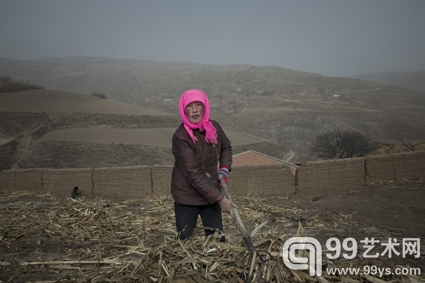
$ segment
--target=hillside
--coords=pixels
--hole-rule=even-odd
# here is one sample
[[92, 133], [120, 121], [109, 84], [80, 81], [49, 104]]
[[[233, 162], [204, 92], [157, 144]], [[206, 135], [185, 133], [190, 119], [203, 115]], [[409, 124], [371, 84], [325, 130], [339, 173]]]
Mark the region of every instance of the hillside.
[[17, 81], [11, 80], [13, 79], [8, 76], [1, 76], [0, 79], [0, 93], [11, 92], [16, 92], [28, 90], [37, 89], [44, 89], [42, 86], [34, 85]]
[[92, 95], [79, 94], [59, 91], [39, 90], [25, 90], [27, 91], [0, 93], [1, 97], [0, 111], [17, 112], [53, 113], [99, 113], [108, 114], [131, 115], [171, 116], [169, 113], [120, 102], [106, 99], [101, 99]]
[[[171, 138], [176, 128], [180, 123], [180, 117], [156, 110], [141, 107], [111, 100], [101, 99], [96, 96], [49, 90], [28, 90], [23, 92], [0, 93], [0, 170], [15, 168], [71, 168], [152, 165], [173, 165], [174, 159], [171, 150]], [[226, 131], [232, 142], [236, 154], [245, 148], [256, 149], [260, 148], [264, 151], [283, 158], [290, 150], [282, 145], [275, 144], [230, 130]]]
[[405, 87], [414, 90], [425, 93], [425, 71], [418, 71], [414, 72], [404, 72], [382, 73], [377, 73], [360, 75], [355, 77], [359, 79], [373, 81], [382, 84], [393, 85]]
[[190, 88], [201, 88], [209, 95], [212, 107], [211, 119], [217, 119], [225, 128], [290, 148], [300, 153], [299, 160], [311, 160], [315, 158], [309, 152], [310, 144], [319, 133], [336, 128], [358, 130], [371, 136], [377, 141], [388, 144], [425, 139], [425, 121], [422, 116], [425, 111], [425, 94], [405, 88], [358, 79], [329, 77], [276, 67], [258, 67], [250, 65], [206, 65], [178, 62], [157, 62], [138, 60], [120, 60], [105, 58], [79, 57], [49, 58], [29, 61], [21, 60], [0, 59], [0, 75], [8, 75], [17, 79], [44, 86], [46, 89], [85, 94], [96, 92], [103, 93], [112, 100], [176, 115], [178, 99], [183, 91]]

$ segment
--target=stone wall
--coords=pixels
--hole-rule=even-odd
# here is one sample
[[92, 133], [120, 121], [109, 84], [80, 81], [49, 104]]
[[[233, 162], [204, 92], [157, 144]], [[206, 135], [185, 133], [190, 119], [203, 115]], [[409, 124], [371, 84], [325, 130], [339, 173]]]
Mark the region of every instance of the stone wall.
[[[281, 196], [285, 197], [296, 194], [309, 196], [313, 190], [315, 196], [355, 189], [370, 182], [425, 178], [425, 151], [415, 151], [413, 152], [355, 158], [318, 161], [302, 163], [297, 169], [295, 175], [291, 172], [291, 168], [285, 164], [269, 166], [253, 166], [235, 167], [230, 174], [229, 188], [233, 196]], [[88, 198], [101, 197], [107, 199], [136, 199], [169, 194], [172, 166], [156, 166], [113, 167], [108, 168], [52, 169], [35, 169], [5, 170], [0, 173], [0, 191], [33, 191], [38, 194], [48, 193], [63, 197], [69, 197], [73, 188], [77, 185], [81, 194]]]

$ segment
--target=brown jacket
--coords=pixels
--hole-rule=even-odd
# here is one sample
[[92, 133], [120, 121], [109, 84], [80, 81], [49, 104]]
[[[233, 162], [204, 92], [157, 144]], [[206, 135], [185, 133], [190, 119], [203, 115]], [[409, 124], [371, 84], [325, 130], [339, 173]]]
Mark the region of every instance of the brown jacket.
[[171, 187], [171, 193], [176, 203], [184, 205], [209, 205], [218, 202], [224, 197], [218, 185], [218, 166], [227, 166], [231, 170], [232, 158], [232, 152], [231, 143], [216, 120], [212, 122], [217, 131], [217, 144], [206, 143], [205, 138], [205, 132], [200, 132], [197, 130], [192, 130], [197, 140], [194, 144], [182, 123], [177, 129], [172, 138], [172, 150], [175, 157], [175, 162], [172, 174]]

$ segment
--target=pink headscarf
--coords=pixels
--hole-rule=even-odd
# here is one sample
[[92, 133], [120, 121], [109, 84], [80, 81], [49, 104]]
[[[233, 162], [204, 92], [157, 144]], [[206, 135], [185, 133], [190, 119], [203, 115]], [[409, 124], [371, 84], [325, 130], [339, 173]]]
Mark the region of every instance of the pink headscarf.
[[[216, 130], [212, 123], [209, 119], [210, 115], [210, 106], [207, 95], [201, 90], [192, 89], [184, 92], [181, 97], [179, 103], [179, 111], [186, 131], [192, 139], [195, 144], [197, 142], [193, 133], [193, 129], [197, 129], [201, 132], [205, 130], [206, 131], [206, 135], [205, 139], [207, 143], [212, 143], [217, 144], [217, 135]], [[197, 124], [192, 124], [187, 118], [185, 114], [185, 109], [187, 105], [191, 103], [197, 101], [203, 103], [205, 113], [203, 118], [201, 122]]]

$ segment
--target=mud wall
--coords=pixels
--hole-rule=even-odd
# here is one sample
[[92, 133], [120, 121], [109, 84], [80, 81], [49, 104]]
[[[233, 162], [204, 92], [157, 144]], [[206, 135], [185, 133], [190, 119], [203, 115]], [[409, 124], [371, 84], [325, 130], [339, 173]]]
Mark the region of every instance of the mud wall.
[[341, 159], [310, 162], [305, 162], [297, 169], [296, 180], [296, 193], [304, 196], [313, 198], [332, 193], [346, 192], [374, 182], [384, 182], [411, 179], [425, 178], [425, 151], [414, 151], [405, 153], [371, 156], [360, 158]]
[[300, 193], [307, 192], [312, 190], [317, 191], [324, 191], [321, 193], [326, 194], [331, 191], [335, 192], [341, 190], [357, 187], [363, 185], [365, 180], [365, 158], [351, 158], [349, 159], [338, 159], [303, 163], [297, 171], [297, 191]]
[[[7, 170], [0, 173], [0, 191], [33, 191], [38, 194], [52, 194], [60, 196], [70, 196], [72, 189], [78, 185], [80, 194], [90, 198], [99, 197], [110, 199], [124, 199], [141, 198], [169, 194], [171, 178], [172, 166], [156, 166], [115, 167], [107, 168], [57, 169], [37, 169]], [[268, 196], [277, 194], [288, 195], [294, 192], [294, 177], [287, 166], [250, 167], [239, 167], [232, 172], [230, 186], [233, 193], [237, 195]]]
[[[233, 196], [289, 196], [295, 193], [311, 197], [355, 189], [368, 183], [380, 181], [385, 182], [395, 180], [425, 178], [425, 150], [413, 152], [357, 158], [307, 162], [303, 163], [296, 169], [295, 177], [288, 165], [264, 166], [253, 166], [237, 167], [231, 172], [229, 185]], [[88, 198], [101, 197], [108, 199], [135, 199], [169, 194], [172, 166], [156, 166], [149, 166], [67, 169], [33, 169], [5, 170], [0, 173], [0, 191], [33, 191], [38, 194], [52, 194], [63, 197], [69, 197], [74, 186], [78, 186], [81, 194]]]

